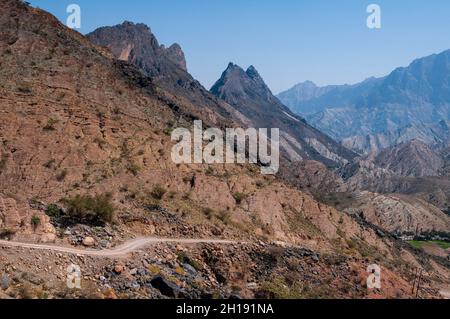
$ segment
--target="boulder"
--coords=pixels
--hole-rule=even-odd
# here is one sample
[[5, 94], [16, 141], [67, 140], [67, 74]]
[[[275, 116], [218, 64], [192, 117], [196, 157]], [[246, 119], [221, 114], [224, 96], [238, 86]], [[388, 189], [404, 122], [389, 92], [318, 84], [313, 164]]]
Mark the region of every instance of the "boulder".
[[3, 290], [7, 290], [9, 288], [11, 281], [11, 280], [7, 275], [3, 275], [0, 279], [0, 288]]
[[161, 276], [156, 276], [150, 282], [152, 286], [153, 287], [161, 292], [162, 295], [173, 298], [177, 298], [178, 297], [180, 293], [180, 289], [175, 284], [168, 281], [164, 278]]
[[124, 266], [120, 265], [115, 265], [114, 270], [115, 273], [117, 274], [121, 274], [124, 270]]
[[95, 245], [95, 239], [91, 237], [85, 237], [83, 240], [83, 245], [87, 247], [91, 247]]

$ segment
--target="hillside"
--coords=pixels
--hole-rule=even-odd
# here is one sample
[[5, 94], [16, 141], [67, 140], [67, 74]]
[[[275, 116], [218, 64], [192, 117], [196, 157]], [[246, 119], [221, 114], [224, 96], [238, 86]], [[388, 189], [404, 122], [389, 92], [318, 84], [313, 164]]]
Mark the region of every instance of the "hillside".
[[[52, 15], [16, 0], [3, 0], [0, 15], [0, 113], [0, 237], [7, 242], [0, 242], [1, 297], [20, 298], [266, 298], [350, 298], [411, 297], [411, 267], [416, 266], [427, 270], [420, 295], [425, 298], [439, 297], [439, 285], [448, 280], [448, 262], [441, 258], [431, 257], [392, 237], [381, 235], [376, 229], [326, 205], [318, 203], [310, 196], [288, 185], [276, 176], [261, 176], [256, 165], [177, 165], [170, 160], [171, 145], [170, 132], [176, 127], [191, 127], [193, 118], [199, 118], [211, 124], [225, 120], [233, 126], [239, 123], [227, 118], [228, 104], [213, 98], [214, 108], [193, 104], [190, 96], [176, 94], [175, 85], [147, 76], [133, 65], [117, 59], [110, 51], [93, 44], [85, 37], [65, 27]], [[149, 247], [133, 250], [121, 257], [71, 253], [71, 248], [103, 251], [142, 237], [194, 239], [192, 244], [161, 240]], [[382, 291], [370, 291], [365, 288], [366, 267], [375, 261], [382, 267], [386, 282]], [[82, 290], [69, 290], [66, 285], [66, 267], [71, 264], [78, 264], [82, 271]], [[61, 250], [36, 250], [19, 243], [42, 244], [66, 248]], [[163, 50], [163, 55], [181, 72], [185, 72], [181, 62]], [[247, 75], [251, 80], [262, 84], [251, 68]], [[227, 239], [227, 244], [204, 239]], [[103, 219], [95, 220], [101, 212]]]
[[444, 164], [443, 158], [440, 153], [435, 151], [422, 142], [417, 140], [414, 140], [383, 150], [375, 157], [374, 162], [380, 167], [388, 169], [401, 176], [414, 176], [418, 177], [429, 176], [438, 176], [443, 168]]

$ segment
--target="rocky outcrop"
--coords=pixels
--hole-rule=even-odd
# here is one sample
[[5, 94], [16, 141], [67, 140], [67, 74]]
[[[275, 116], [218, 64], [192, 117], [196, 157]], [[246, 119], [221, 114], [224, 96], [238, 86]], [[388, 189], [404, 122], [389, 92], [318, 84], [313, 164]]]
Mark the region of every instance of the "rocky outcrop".
[[0, 229], [4, 229], [17, 230], [21, 225], [24, 216], [20, 214], [15, 200], [11, 198], [6, 198], [0, 197]]

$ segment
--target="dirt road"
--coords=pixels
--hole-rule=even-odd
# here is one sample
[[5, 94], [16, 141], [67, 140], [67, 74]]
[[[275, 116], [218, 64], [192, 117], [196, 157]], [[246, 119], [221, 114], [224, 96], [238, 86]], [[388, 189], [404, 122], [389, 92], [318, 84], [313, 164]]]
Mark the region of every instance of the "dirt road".
[[62, 246], [27, 243], [0, 240], [0, 247], [17, 247], [40, 250], [45, 250], [78, 255], [105, 257], [112, 258], [124, 256], [129, 253], [133, 252], [150, 245], [160, 243], [196, 244], [208, 243], [219, 244], [235, 244], [239, 242], [234, 241], [215, 239], [183, 239], [167, 238], [147, 237], [143, 237], [127, 241], [127, 242], [112, 249], [96, 250], [75, 248]]

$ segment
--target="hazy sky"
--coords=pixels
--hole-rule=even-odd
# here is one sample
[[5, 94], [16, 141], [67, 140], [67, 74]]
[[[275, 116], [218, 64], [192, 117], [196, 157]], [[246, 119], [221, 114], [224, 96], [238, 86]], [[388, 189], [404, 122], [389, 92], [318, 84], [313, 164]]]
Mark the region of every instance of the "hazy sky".
[[[240, 65], [245, 68], [252, 64], [256, 67], [271, 89], [277, 93], [305, 80], [311, 80], [320, 85], [354, 83], [371, 76], [384, 76], [396, 67], [408, 65], [413, 59], [450, 49], [450, 1], [446, 0], [238, 0], [130, 0], [123, 1], [93, 0], [28, 0], [34, 5], [51, 12], [64, 22], [67, 18], [66, 7], [73, 2], [81, 6], [82, 14], [82, 33], [87, 33], [100, 26], [117, 24], [126, 20], [146, 23], [162, 44], [169, 45], [176, 41], [181, 45], [186, 55], [189, 69], [192, 75], [208, 88], [215, 82], [230, 61]], [[368, 29], [366, 25], [366, 7], [372, 3], [380, 4], [382, 12], [382, 28], [378, 30]]]

